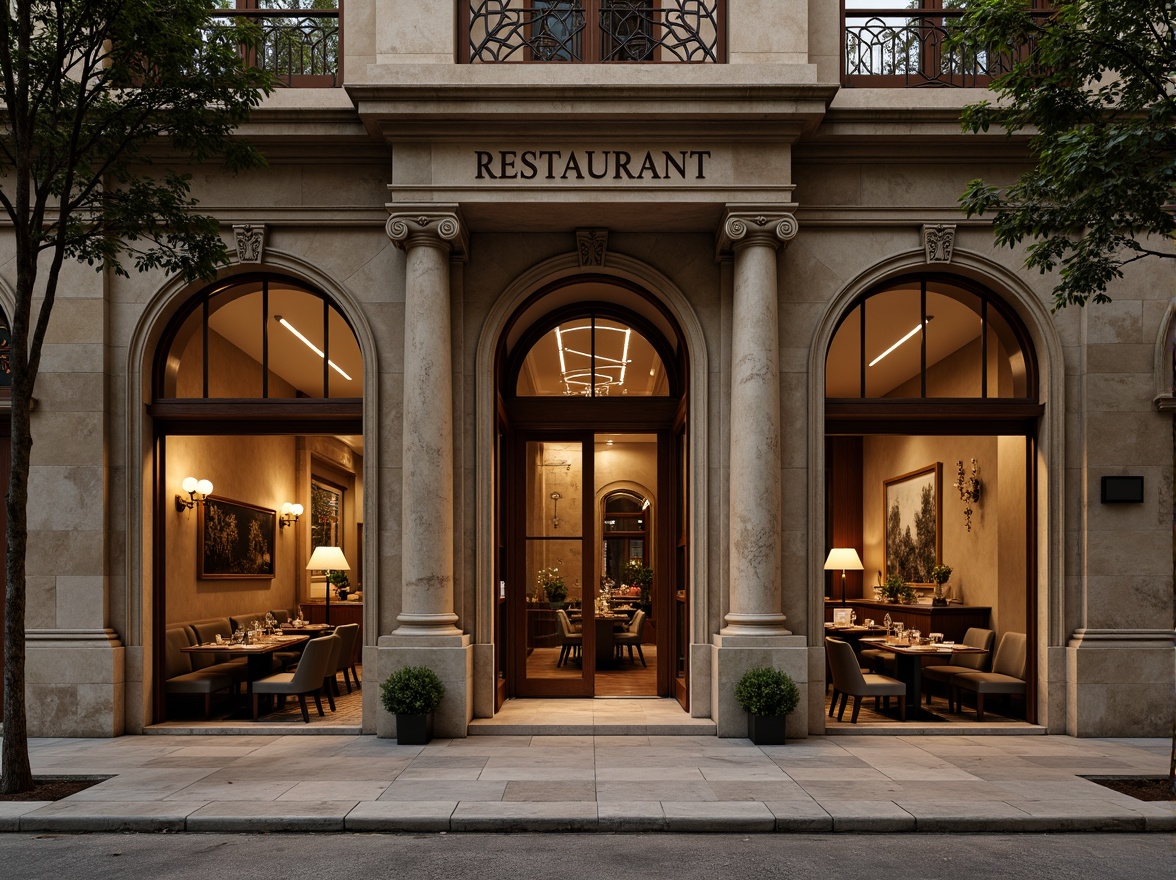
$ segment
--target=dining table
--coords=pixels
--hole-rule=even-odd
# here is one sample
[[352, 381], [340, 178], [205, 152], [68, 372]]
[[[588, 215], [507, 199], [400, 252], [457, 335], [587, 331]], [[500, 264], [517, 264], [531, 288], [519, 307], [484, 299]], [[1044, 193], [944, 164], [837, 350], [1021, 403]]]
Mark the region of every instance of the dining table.
[[214, 655], [225, 660], [237, 659], [243, 657], [247, 659], [246, 670], [246, 679], [251, 692], [252, 682], [270, 675], [273, 670], [272, 656], [275, 652], [286, 650], [310, 640], [310, 635], [282, 634], [257, 636], [251, 643], [234, 643], [227, 640], [220, 642], [212, 642], [181, 648], [184, 653], [200, 653]]
[[280, 625], [281, 633], [285, 635], [304, 635], [310, 637], [316, 637], [333, 633], [335, 629], [334, 625], [304, 622], [300, 624], [290, 623], [285, 623]]
[[623, 614], [596, 614], [594, 618], [595, 636], [595, 669], [607, 669], [616, 666], [616, 660], [614, 636], [616, 630], [630, 623], [630, 616]]
[[934, 715], [922, 707], [921, 685], [923, 660], [929, 656], [949, 660], [953, 653], [985, 653], [984, 649], [954, 643], [944, 644], [911, 645], [905, 642], [898, 642], [884, 636], [882, 637], [865, 637], [860, 640], [863, 645], [887, 651], [895, 655], [897, 678], [907, 686], [907, 717], [925, 717]]

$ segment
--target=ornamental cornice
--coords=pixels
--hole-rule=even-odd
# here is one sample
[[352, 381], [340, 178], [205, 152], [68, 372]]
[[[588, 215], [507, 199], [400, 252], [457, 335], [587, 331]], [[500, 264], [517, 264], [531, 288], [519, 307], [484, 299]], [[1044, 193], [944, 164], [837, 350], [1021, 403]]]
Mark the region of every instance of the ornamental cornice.
[[445, 206], [448, 210], [437, 210], [437, 204], [426, 207], [410, 208], [392, 213], [386, 222], [386, 231], [389, 237], [398, 248], [405, 250], [421, 246], [438, 248], [464, 259], [468, 252], [468, 233], [455, 206]]
[[791, 212], [773, 211], [727, 211], [718, 233], [717, 250], [720, 255], [749, 246], [764, 246], [776, 248], [781, 244], [789, 242], [797, 234], [798, 226], [795, 216]]

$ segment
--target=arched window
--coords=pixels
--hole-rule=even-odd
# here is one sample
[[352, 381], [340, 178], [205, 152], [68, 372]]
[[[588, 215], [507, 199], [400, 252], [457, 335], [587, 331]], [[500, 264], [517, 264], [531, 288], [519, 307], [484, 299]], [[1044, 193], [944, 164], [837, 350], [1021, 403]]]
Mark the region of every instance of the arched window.
[[553, 327], [546, 323], [538, 339], [531, 343], [519, 367], [514, 388], [517, 397], [552, 396], [617, 397], [665, 397], [671, 395], [671, 382], [663, 359], [645, 331], [632, 317], [613, 317], [600, 311], [589, 310], [559, 317]]
[[344, 317], [324, 295], [295, 280], [270, 273], [228, 278], [194, 297], [172, 323], [162, 343], [154, 381], [154, 399], [355, 399], [363, 397], [362, 359], [356, 336]]
[[1009, 310], [993, 295], [962, 280], [933, 276], [914, 276], [890, 282], [863, 295], [844, 316], [829, 347], [826, 363], [826, 398], [831, 399], [975, 399], [1036, 400], [1036, 369], [1023, 329]]

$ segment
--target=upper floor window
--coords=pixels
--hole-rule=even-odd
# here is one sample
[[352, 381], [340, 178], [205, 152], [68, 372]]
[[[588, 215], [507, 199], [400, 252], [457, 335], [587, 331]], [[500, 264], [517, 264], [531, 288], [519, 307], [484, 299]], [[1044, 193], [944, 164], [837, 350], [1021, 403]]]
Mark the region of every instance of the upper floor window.
[[467, 51], [460, 60], [471, 62], [673, 62], [716, 63], [724, 54], [722, 27], [726, 0], [467, 0], [461, 0], [463, 30], [468, 34]]
[[231, 20], [245, 18], [257, 25], [261, 32], [261, 42], [257, 51], [245, 51], [245, 63], [271, 72], [281, 84], [294, 87], [332, 87], [341, 84], [342, 41], [339, 10], [340, 0], [214, 0], [214, 19]]
[[[875, 87], [909, 87], [932, 86], [983, 87], [1010, 68], [1014, 59], [1002, 54], [951, 52], [944, 44], [969, 0], [843, 0], [842, 13], [843, 55], [842, 83], [846, 86]], [[1047, 0], [1024, 0], [1043, 16], [1049, 15], [1053, 4]], [[1027, 45], [1024, 51], [1031, 52], [1033, 46]]]
[[956, 280], [930, 276], [918, 276], [896, 281], [865, 295], [843, 318], [828, 349], [826, 365], [826, 397], [835, 399], [872, 398], [904, 399], [923, 398], [1036, 399], [1035, 366], [1020, 322], [993, 296], [982, 289], [972, 290]]

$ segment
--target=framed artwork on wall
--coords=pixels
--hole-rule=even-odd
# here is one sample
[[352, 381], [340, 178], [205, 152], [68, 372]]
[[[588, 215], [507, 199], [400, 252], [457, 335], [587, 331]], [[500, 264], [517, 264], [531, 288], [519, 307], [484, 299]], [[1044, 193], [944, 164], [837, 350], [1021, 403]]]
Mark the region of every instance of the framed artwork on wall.
[[271, 579], [275, 577], [273, 550], [276, 534], [276, 511], [215, 496], [209, 496], [206, 501], [198, 506], [198, 579]]
[[343, 488], [316, 477], [311, 478], [311, 550], [319, 546], [333, 546], [342, 547], [343, 511]]
[[885, 530], [884, 561], [885, 576], [899, 574], [907, 584], [932, 585], [931, 569], [941, 560], [941, 505], [942, 464], [937, 462], [924, 468], [883, 481], [884, 516], [883, 521]]

